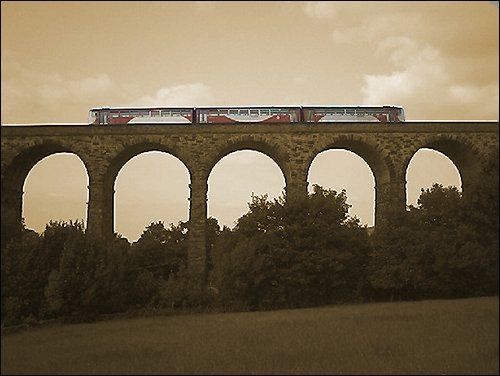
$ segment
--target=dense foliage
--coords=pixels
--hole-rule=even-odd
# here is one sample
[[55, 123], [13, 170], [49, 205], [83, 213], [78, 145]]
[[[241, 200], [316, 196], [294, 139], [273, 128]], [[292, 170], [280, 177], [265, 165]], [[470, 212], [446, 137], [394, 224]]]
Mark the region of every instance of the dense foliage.
[[217, 258], [212, 276], [212, 283], [220, 290], [219, 300], [225, 304], [254, 309], [311, 306], [358, 299], [364, 284], [364, 268], [369, 250], [366, 230], [359, 225], [359, 220], [348, 216], [348, 206], [345, 192], [339, 193], [316, 186], [312, 194], [302, 200], [286, 201], [283, 197], [270, 202], [266, 196], [254, 197], [249, 205], [249, 212], [240, 218], [233, 232], [227, 231], [215, 247], [214, 252]]
[[485, 243], [477, 224], [471, 220], [469, 207], [458, 190], [454, 187], [445, 188], [435, 183], [430, 189], [422, 191], [417, 207], [411, 207], [405, 215], [398, 219], [399, 226], [389, 227], [376, 231], [372, 239], [373, 248], [368, 272], [372, 286], [384, 295], [399, 299], [435, 298], [448, 298], [494, 294], [498, 292], [498, 241]]
[[56, 317], [71, 321], [92, 320], [101, 314], [154, 309], [197, 309], [202, 307], [220, 310], [251, 310], [289, 308], [377, 300], [467, 297], [498, 294], [499, 258], [498, 161], [493, 157], [484, 167], [482, 178], [465, 197], [454, 187], [444, 187], [438, 184], [422, 191], [416, 207], [410, 206], [407, 212], [378, 228], [371, 236], [354, 216], [350, 217], [346, 193], [315, 186], [312, 193], [301, 199], [286, 200], [285, 196], [271, 201], [265, 196], [253, 196], [247, 213], [239, 219], [234, 229], [220, 228], [216, 219], [207, 219], [207, 284], [191, 279], [187, 269], [188, 223], [180, 222], [166, 228], [162, 222], [152, 222], [134, 244], [117, 235], [112, 239], [95, 239], [86, 234], [81, 222], [50, 222], [41, 235], [25, 228], [20, 235], [3, 244], [1, 252], [1, 300], [2, 326]]

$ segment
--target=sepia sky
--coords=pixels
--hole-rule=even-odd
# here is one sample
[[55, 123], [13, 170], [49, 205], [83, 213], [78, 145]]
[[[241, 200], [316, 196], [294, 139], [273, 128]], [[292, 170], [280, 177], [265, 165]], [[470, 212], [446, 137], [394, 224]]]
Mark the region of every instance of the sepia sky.
[[[499, 64], [498, 1], [453, 2], [196, 2], [29, 2], [1, 1], [1, 124], [86, 122], [89, 108], [102, 106], [290, 104], [398, 104], [404, 106], [408, 120], [498, 120]], [[133, 241], [152, 220], [163, 220], [166, 224], [188, 219], [188, 172], [180, 162], [168, 154], [152, 152], [131, 159], [118, 175], [115, 187], [115, 230]], [[70, 153], [45, 158], [29, 173], [25, 186], [23, 215], [27, 226], [41, 232], [49, 219], [85, 219], [87, 175], [81, 161]], [[264, 154], [241, 150], [226, 157], [217, 164], [209, 178], [209, 214], [230, 227], [246, 211], [251, 192], [277, 197], [284, 188], [284, 179], [277, 165]], [[373, 225], [373, 176], [363, 159], [349, 152], [333, 150], [320, 154], [311, 167], [309, 181], [339, 190], [346, 187], [352, 215], [358, 215], [364, 224]], [[440, 154], [427, 149], [417, 153], [408, 170], [408, 203], [414, 204], [421, 188], [436, 182], [460, 187], [460, 178], [453, 164]]]

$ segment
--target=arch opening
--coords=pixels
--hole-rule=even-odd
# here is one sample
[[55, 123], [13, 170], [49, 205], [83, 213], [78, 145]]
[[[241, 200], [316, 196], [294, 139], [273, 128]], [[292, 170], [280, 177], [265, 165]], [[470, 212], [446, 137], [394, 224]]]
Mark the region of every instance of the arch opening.
[[41, 158], [29, 171], [24, 181], [23, 187], [22, 212], [26, 227], [40, 233], [44, 231], [47, 224], [51, 221], [81, 221], [86, 227], [87, 219], [87, 205], [89, 197], [88, 187], [89, 179], [86, 167], [78, 155], [67, 152], [57, 152]]
[[358, 217], [362, 225], [366, 225], [370, 227], [374, 226], [375, 220], [375, 177], [370, 167], [365, 160], [354, 152], [344, 149], [335, 148], [322, 151], [315, 156], [309, 168], [308, 177], [308, 193], [312, 192], [314, 183], [326, 188], [335, 190], [340, 193], [344, 188], [346, 191], [347, 199], [347, 203], [352, 205], [349, 211], [349, 215]]
[[175, 226], [179, 221], [187, 221], [189, 217], [189, 193], [190, 176], [189, 171], [185, 164], [175, 156], [167, 152], [154, 150], [137, 153], [121, 166], [114, 181], [114, 198], [113, 202], [114, 222], [114, 231], [125, 237], [131, 242], [136, 241], [141, 235], [147, 226], [154, 222], [162, 221], [167, 228], [172, 222]]
[[462, 191], [462, 181], [460, 173], [457, 167], [449, 157], [437, 150], [429, 148], [421, 148], [414, 154], [409, 163], [406, 170], [406, 206], [411, 205], [416, 206], [422, 189], [430, 188], [433, 184], [437, 183], [443, 185], [444, 187], [453, 186], [457, 187], [459, 191]]
[[268, 194], [268, 199], [274, 199], [283, 194], [285, 187], [285, 177], [281, 168], [272, 158], [260, 151], [247, 149], [234, 151], [226, 155], [217, 162], [210, 172], [208, 179], [208, 188], [207, 201], [208, 216], [216, 218], [221, 226], [234, 227], [238, 218], [247, 212], [252, 193], [256, 195]]

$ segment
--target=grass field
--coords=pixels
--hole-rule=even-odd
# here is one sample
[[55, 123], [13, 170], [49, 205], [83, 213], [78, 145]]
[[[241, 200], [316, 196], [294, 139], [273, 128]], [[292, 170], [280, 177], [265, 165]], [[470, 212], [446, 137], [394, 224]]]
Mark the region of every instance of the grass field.
[[470, 299], [368, 304], [279, 311], [245, 313], [199, 314], [145, 318], [118, 319], [90, 324], [58, 325], [37, 328], [2, 336], [1, 359], [1, 374], [278, 374], [499, 374], [499, 301], [498, 297]]

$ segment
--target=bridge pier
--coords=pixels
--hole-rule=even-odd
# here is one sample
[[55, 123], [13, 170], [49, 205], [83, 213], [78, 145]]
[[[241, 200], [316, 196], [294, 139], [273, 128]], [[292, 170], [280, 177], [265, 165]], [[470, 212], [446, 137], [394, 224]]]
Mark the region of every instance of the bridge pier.
[[6, 182], [2, 177], [1, 198], [1, 245], [2, 247], [7, 244], [9, 240], [20, 234], [22, 227], [22, 204], [23, 188], [22, 184], [16, 184], [12, 182]]
[[375, 227], [381, 227], [395, 222], [406, 210], [406, 181], [403, 174], [396, 178], [395, 178], [388, 182], [377, 184], [375, 188]]
[[306, 197], [308, 193], [308, 172], [309, 164], [305, 162], [301, 161], [290, 161], [288, 170], [289, 172], [286, 182], [285, 193], [286, 191], [286, 198], [291, 200]]
[[207, 245], [206, 241], [207, 201], [208, 184], [207, 181], [208, 177], [203, 172], [193, 172], [191, 177], [190, 192], [189, 222], [188, 237], [189, 241], [188, 254], [188, 273], [194, 281], [205, 282], [207, 278]]
[[114, 189], [113, 184], [107, 183], [103, 173], [100, 171], [95, 171], [88, 168], [89, 184], [88, 188], [89, 192], [89, 196], [87, 206], [87, 233], [93, 237], [101, 238], [102, 237], [111, 237], [114, 232], [114, 207], [113, 203], [114, 195]]

